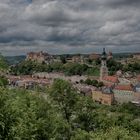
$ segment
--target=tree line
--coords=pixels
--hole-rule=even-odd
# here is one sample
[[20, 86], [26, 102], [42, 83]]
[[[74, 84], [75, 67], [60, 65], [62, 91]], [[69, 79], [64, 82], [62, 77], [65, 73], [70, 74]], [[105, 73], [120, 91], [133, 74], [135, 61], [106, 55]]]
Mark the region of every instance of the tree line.
[[11, 67], [10, 72], [11, 74], [18, 75], [22, 74], [25, 75], [32, 74], [36, 72], [61, 72], [65, 73], [65, 74], [70, 76], [71, 75], [86, 75], [84, 74], [91, 75], [99, 75], [99, 70], [96, 66], [94, 67], [89, 67], [89, 66], [85, 64], [73, 63], [68, 63], [64, 64], [60, 62], [56, 62], [49, 64], [42, 64], [32, 61], [24, 61], [16, 65]]

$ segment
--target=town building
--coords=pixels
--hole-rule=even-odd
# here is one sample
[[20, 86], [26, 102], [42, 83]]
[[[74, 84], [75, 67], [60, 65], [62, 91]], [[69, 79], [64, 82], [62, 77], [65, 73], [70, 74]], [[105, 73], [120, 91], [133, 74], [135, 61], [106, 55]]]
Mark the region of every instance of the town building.
[[81, 83], [79, 82], [82, 80], [84, 81], [89, 77], [85, 76], [81, 76], [77, 75], [71, 76], [66, 76], [62, 73], [56, 73], [58, 72], [53, 73], [41, 72], [39, 73], [35, 73], [33, 76], [33, 77], [38, 78], [44, 78], [54, 81], [56, 79], [61, 79], [71, 82], [73, 84]]
[[100, 75], [100, 80], [102, 81], [105, 76], [108, 76], [108, 72], [107, 63], [107, 56], [105, 50], [105, 48], [103, 48], [103, 52], [101, 58], [101, 62]]
[[95, 60], [100, 59], [100, 54], [94, 53], [93, 53], [89, 55], [89, 59], [91, 60]]
[[31, 88], [30, 89], [35, 87], [38, 86], [42, 87], [51, 85], [52, 83], [52, 81], [48, 79], [33, 77], [31, 75], [17, 76], [8, 75], [9, 86], [10, 85], [12, 87], [18, 87], [27, 89]]
[[119, 83], [118, 77], [116, 76], [105, 76], [102, 78], [102, 82], [104, 82], [106, 84], [114, 84], [115, 85]]
[[[140, 79], [138, 75], [135, 79], [133, 74], [129, 72], [122, 74], [122, 71], [118, 71], [115, 76], [109, 76], [108, 74], [108, 70], [106, 62], [107, 60], [107, 56], [104, 48], [103, 51], [101, 58], [100, 78], [100, 82], [101, 80], [107, 88], [111, 88], [114, 94], [114, 98], [118, 103], [131, 102], [140, 102], [140, 84], [136, 84], [139, 80]], [[102, 103], [103, 103], [102, 101], [105, 96], [104, 93], [102, 96], [102, 92], [98, 90], [99, 91], [94, 91], [93, 96], [94, 94], [94, 98]], [[101, 100], [99, 99], [100, 97], [101, 99]], [[135, 85], [137, 86], [132, 86]], [[111, 57], [111, 54], [110, 55]]]
[[113, 55], [111, 51], [108, 53], [107, 59], [109, 60], [113, 58]]
[[119, 80], [119, 84], [122, 85], [130, 85], [131, 84], [131, 80], [130, 80], [126, 78], [118, 78]]
[[84, 63], [84, 59], [82, 55], [77, 55], [72, 57], [72, 62], [75, 63]]
[[140, 60], [140, 53], [137, 53], [133, 55], [133, 58], [136, 59]]
[[139, 82], [136, 86], [135, 84], [134, 91], [135, 91], [134, 93], [135, 99], [131, 102], [133, 103], [139, 106], [140, 106], [140, 84]]
[[135, 92], [140, 93], [140, 82], [136, 84], [135, 87]]
[[122, 103], [127, 102], [125, 103], [133, 101], [135, 98], [134, 91], [134, 87], [131, 85], [116, 85], [113, 90], [115, 98], [115, 99], [118, 103]]
[[123, 74], [122, 70], [118, 70], [116, 73], [117, 78], [118, 77], [122, 77], [123, 75]]
[[102, 104], [108, 105], [112, 105], [114, 102], [114, 94], [111, 88], [108, 88], [104, 87], [103, 89], [99, 90], [100, 89], [96, 90], [92, 90], [92, 99], [96, 102], [98, 102]]
[[73, 87], [78, 90], [79, 93], [85, 96], [93, 97], [92, 96], [92, 90], [96, 90], [97, 88], [93, 86], [89, 85], [81, 84], [73, 84]]
[[51, 63], [53, 61], [53, 57], [49, 54], [45, 52], [39, 51], [41, 52], [29, 52], [26, 57], [26, 60], [37, 61], [35, 62], [42, 63]]

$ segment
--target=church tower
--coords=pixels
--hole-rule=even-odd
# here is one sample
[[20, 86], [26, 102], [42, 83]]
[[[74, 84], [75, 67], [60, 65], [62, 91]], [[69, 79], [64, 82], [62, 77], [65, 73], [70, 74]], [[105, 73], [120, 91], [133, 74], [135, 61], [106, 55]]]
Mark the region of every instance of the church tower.
[[103, 52], [101, 58], [101, 62], [100, 75], [100, 80], [102, 81], [104, 76], [108, 76], [108, 72], [107, 63], [107, 55], [105, 49], [106, 48], [103, 48]]

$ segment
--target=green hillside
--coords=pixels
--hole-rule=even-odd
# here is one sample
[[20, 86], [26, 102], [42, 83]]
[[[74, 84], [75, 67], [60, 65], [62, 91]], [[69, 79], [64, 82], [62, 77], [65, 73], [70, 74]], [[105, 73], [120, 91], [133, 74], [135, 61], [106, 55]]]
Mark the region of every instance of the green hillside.
[[6, 59], [1, 55], [0, 56], [0, 71], [3, 72], [7, 71], [8, 69], [8, 63]]
[[132, 104], [131, 103], [127, 104], [111, 106], [112, 107], [97, 104], [93, 102], [91, 98], [80, 95], [72, 87], [68, 82], [61, 80], [57, 79], [51, 87], [42, 93], [38, 91], [30, 91], [19, 89], [10, 89], [0, 88], [0, 139], [3, 140], [140, 140], [140, 109]]

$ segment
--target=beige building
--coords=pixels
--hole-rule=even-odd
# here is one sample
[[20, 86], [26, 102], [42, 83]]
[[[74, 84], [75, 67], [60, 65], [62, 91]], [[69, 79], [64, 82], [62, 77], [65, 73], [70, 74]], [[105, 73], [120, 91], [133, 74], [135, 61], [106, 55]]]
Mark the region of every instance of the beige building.
[[89, 55], [89, 59], [94, 60], [96, 60], [100, 58], [100, 54], [94, 53]]
[[78, 56], [73, 56], [72, 58], [72, 62], [75, 63], [84, 63], [84, 59], [82, 55], [76, 55]]
[[96, 102], [98, 102], [102, 104], [108, 105], [112, 105], [114, 102], [114, 93], [110, 90], [112, 89], [106, 88], [108, 89], [100, 90], [92, 90], [92, 99]]
[[109, 52], [107, 58], [108, 60], [113, 58], [113, 56], [112, 52]]
[[133, 101], [135, 99], [134, 90], [132, 85], [116, 85], [114, 89], [113, 90], [115, 98], [115, 99], [118, 103], [122, 103], [127, 102], [125, 103]]
[[136, 59], [140, 60], [140, 53], [136, 54], [135, 55], [134, 53], [133, 58]]

